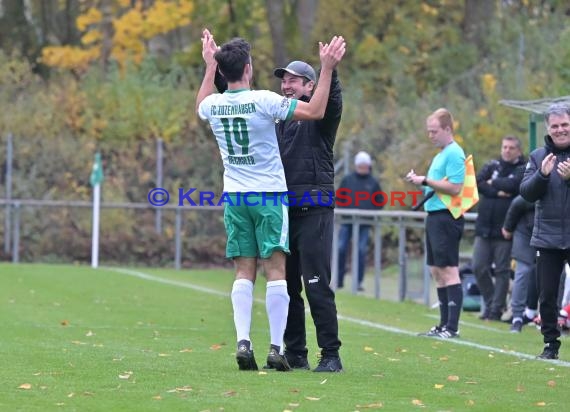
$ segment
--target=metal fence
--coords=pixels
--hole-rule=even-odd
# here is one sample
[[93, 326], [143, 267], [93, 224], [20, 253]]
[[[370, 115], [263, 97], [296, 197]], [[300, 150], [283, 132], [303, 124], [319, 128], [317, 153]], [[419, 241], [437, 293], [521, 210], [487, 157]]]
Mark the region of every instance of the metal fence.
[[[408, 299], [417, 300], [429, 305], [431, 300], [431, 282], [424, 256], [409, 256], [407, 248], [407, 235], [410, 230], [417, 231], [423, 239], [425, 212], [397, 211], [371, 211], [337, 208], [335, 214], [333, 242], [331, 286], [336, 290], [338, 283], [338, 235], [341, 224], [352, 224], [353, 233], [351, 246], [352, 250], [357, 250], [359, 225], [366, 224], [372, 226], [373, 270], [374, 298], [389, 298], [401, 301]], [[5, 222], [11, 223], [3, 229], [12, 233], [4, 239], [10, 239], [9, 245], [5, 240], [4, 249], [7, 256], [11, 251], [11, 259], [14, 264], [20, 262], [20, 251], [27, 246], [22, 244], [21, 229], [23, 223], [22, 214], [23, 209], [44, 209], [55, 208], [92, 209], [92, 203], [87, 201], [62, 201], [7, 199], [0, 199], [0, 206], [3, 206], [6, 216]], [[173, 267], [179, 271], [183, 255], [182, 244], [184, 215], [189, 212], [189, 208], [166, 205], [158, 209], [146, 203], [101, 203], [102, 209], [151, 210], [174, 213], [174, 246]], [[383, 242], [383, 233], [390, 230], [397, 238], [397, 261], [398, 265], [397, 288], [393, 293], [397, 296], [387, 296], [383, 289], [387, 282], [383, 278], [383, 263], [382, 254], [387, 250]], [[358, 253], [352, 253], [351, 262], [351, 292], [356, 295], [358, 286], [357, 271]], [[466, 213], [465, 238], [468, 245], [476, 216], [475, 213]], [[224, 208], [215, 206], [197, 206], [190, 209], [202, 214], [208, 211], [219, 214]], [[461, 254], [465, 260], [471, 256], [468, 249]]]

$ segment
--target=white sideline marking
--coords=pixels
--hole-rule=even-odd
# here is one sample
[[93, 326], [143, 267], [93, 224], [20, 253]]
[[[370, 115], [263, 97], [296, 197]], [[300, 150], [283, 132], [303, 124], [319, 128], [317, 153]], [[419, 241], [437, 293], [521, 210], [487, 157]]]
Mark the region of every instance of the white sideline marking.
[[[191, 289], [219, 296], [228, 297], [228, 293], [217, 290], [196, 285], [186, 282], [167, 279], [134, 270], [128, 269], [108, 267], [100, 267], [102, 269], [139, 278], [145, 280]], [[536, 359], [537, 356], [514, 351], [506, 351], [503, 349], [463, 340], [464, 339], [448, 339], [447, 342], [475, 348], [478, 349], [513, 356], [524, 359], [548, 362], [548, 364], [566, 367], [570, 367], [570, 362], [559, 360], [548, 360]], [[410, 336], [417, 336], [417, 333], [402, 329], [365, 320], [337, 314], [338, 319], [359, 325], [394, 333]]]
[[191, 284], [186, 282], [167, 279], [137, 271], [128, 269], [108, 267], [101, 267], [102, 269], [136, 277], [139, 278], [165, 284], [187, 288], [207, 293], [225, 297], [229, 297], [229, 293], [223, 292], [213, 289]]

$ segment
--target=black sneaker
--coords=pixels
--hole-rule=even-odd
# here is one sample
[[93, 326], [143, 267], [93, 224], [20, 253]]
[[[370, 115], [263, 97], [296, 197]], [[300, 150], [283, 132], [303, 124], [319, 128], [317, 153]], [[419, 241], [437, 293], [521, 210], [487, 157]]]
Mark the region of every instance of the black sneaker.
[[445, 339], [449, 339], [458, 338], [460, 337], [459, 332], [460, 331], [454, 331], [445, 327], [442, 327], [440, 332], [436, 335], [438, 338]]
[[510, 328], [510, 332], [513, 333], [521, 333], [523, 325], [523, 322], [524, 321], [516, 319], [512, 324]]
[[536, 357], [539, 359], [549, 359], [553, 360], [558, 359], [558, 349], [553, 348], [555, 347], [550, 347], [550, 344], [546, 344], [541, 354]]
[[285, 357], [287, 360], [291, 368], [295, 369], [299, 369], [310, 370], [310, 366], [306, 355], [298, 355], [285, 351]]
[[443, 329], [441, 326], [437, 325], [435, 326], [434, 326], [429, 330], [427, 332], [419, 333], [418, 336], [435, 337], [436, 337], [441, 333]]
[[285, 356], [279, 353], [280, 349], [277, 345], [270, 345], [269, 353], [267, 357], [267, 369], [275, 369], [278, 371], [291, 371], [292, 369], [287, 360]]
[[239, 340], [236, 353], [236, 359], [240, 370], [252, 370], [257, 371], [258, 367], [255, 360], [253, 350], [250, 349], [251, 345], [250, 341], [244, 340]]
[[486, 320], [495, 321], [501, 321], [502, 315], [502, 313], [498, 312], [490, 312]]
[[490, 314], [490, 310], [487, 308], [477, 317], [481, 320], [485, 320], [489, 319]]
[[339, 357], [323, 356], [320, 360], [318, 366], [312, 372], [342, 372], [343, 370], [341, 361]]
[[533, 323], [534, 319], [535, 318], [529, 318], [525, 315], [527, 314], [523, 314], [522, 321], [524, 326], [525, 325], [531, 323]]

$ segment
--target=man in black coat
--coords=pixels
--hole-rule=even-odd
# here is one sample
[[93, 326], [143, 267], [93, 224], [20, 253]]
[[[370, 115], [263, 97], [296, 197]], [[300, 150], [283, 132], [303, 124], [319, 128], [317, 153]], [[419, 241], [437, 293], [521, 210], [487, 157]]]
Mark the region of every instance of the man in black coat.
[[[507, 136], [502, 139], [501, 158], [486, 163], [477, 174], [477, 184], [480, 197], [478, 208], [478, 215], [475, 225], [475, 239], [473, 255], [473, 270], [484, 301], [485, 308], [480, 317], [482, 319], [499, 320], [505, 307], [511, 271], [510, 267], [512, 242], [504, 238], [501, 231], [506, 214], [512, 200], [519, 192], [519, 187], [524, 171], [525, 162], [522, 156], [520, 139], [513, 136]], [[492, 267], [494, 263], [494, 281], [492, 277]]]
[[558, 310], [558, 299], [561, 276], [565, 262], [570, 262], [570, 106], [561, 103], [551, 105], [544, 114], [547, 133], [544, 146], [533, 151], [528, 162], [520, 188], [521, 195], [529, 202], [535, 202], [535, 219], [531, 243], [537, 250], [536, 259], [541, 325], [541, 331], [545, 345], [543, 351], [538, 357], [545, 359], [557, 359], [560, 345], [560, 332], [557, 326]]
[[[333, 74], [327, 107], [323, 119], [312, 121], [281, 121], [275, 126], [289, 194], [289, 242], [290, 254], [286, 259], [286, 274], [288, 293], [290, 297], [288, 318], [284, 337], [286, 357], [292, 368], [309, 369], [305, 319], [305, 305], [301, 293], [304, 287], [316, 331], [318, 345], [321, 349], [321, 358], [314, 372], [340, 372], [343, 368], [339, 354], [341, 343], [338, 334], [338, 322], [334, 291], [330, 288], [333, 227], [334, 221], [334, 173], [333, 148], [342, 112], [342, 96], [340, 83], [335, 69]], [[284, 96], [305, 101], [310, 100], [316, 84], [316, 72], [310, 65], [302, 61], [293, 61], [285, 67], [274, 69], [274, 75], [281, 80], [281, 91]]]

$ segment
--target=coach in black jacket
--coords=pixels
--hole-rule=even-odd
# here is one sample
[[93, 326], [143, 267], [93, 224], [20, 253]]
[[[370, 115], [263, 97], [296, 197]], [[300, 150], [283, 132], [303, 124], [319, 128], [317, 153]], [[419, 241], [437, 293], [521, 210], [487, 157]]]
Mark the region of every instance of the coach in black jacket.
[[560, 332], [557, 327], [559, 284], [565, 261], [570, 263], [570, 106], [563, 104], [552, 104], [545, 113], [545, 121], [548, 134], [545, 138], [545, 146], [532, 151], [520, 188], [520, 193], [527, 201], [535, 202], [535, 220], [531, 243], [537, 250], [536, 258], [541, 324], [541, 331], [545, 345], [539, 357], [545, 359], [557, 359], [560, 345]]
[[[473, 255], [473, 270], [485, 304], [485, 309], [479, 318], [483, 319], [500, 320], [505, 305], [511, 271], [510, 267], [512, 242], [504, 238], [501, 231], [506, 214], [512, 200], [519, 192], [519, 187], [524, 171], [525, 162], [522, 156], [520, 139], [513, 136], [507, 136], [502, 139], [501, 158], [486, 163], [477, 174], [477, 183], [480, 199], [478, 210], [478, 215], [475, 225], [475, 239]], [[495, 282], [491, 276], [491, 270], [493, 262], [495, 266], [494, 272]]]
[[[286, 357], [292, 367], [308, 369], [304, 302], [301, 293], [304, 286], [322, 356], [315, 372], [340, 372], [342, 368], [339, 352], [341, 344], [338, 335], [338, 325], [335, 295], [330, 286], [333, 225], [334, 213], [334, 176], [333, 147], [342, 112], [342, 99], [341, 88], [336, 71], [334, 71], [326, 111], [323, 119], [316, 121], [284, 121], [277, 124], [276, 129], [289, 195], [289, 246], [291, 254], [286, 258], [286, 274], [290, 299], [287, 323], [284, 337]], [[293, 60], [287, 67], [275, 69], [274, 74], [281, 79], [281, 92], [288, 97], [308, 101], [315, 87], [316, 77], [314, 69], [307, 63]]]

